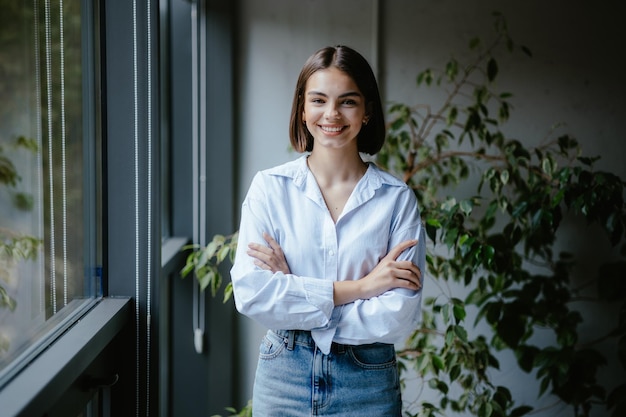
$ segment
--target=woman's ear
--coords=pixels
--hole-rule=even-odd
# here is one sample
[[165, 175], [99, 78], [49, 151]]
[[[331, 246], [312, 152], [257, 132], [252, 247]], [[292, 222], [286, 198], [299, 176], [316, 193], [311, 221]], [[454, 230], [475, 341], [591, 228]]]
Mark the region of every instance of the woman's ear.
[[373, 113], [373, 110], [374, 106], [372, 101], [368, 101], [366, 105], [365, 114], [363, 121], [363, 122], [366, 126], [367, 124], [370, 120]]

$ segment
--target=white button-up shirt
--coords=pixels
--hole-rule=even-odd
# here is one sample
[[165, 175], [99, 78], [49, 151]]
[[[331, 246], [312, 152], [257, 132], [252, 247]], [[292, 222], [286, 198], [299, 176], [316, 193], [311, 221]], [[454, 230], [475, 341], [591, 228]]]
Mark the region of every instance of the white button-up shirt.
[[[336, 223], [332, 219], [315, 178], [309, 169], [304, 155], [294, 161], [257, 173], [243, 202], [237, 253], [231, 273], [236, 309], [270, 329], [311, 330], [313, 338], [322, 352], [329, 354], [332, 342], [355, 345], [378, 342], [395, 343], [402, 341], [416, 328], [421, 316], [421, 290], [395, 289], [372, 298], [334, 307], [333, 299], [333, 281], [358, 280], [367, 275], [394, 246], [405, 240], [419, 239], [419, 243], [403, 252], [398, 259], [413, 261], [423, 273], [425, 261], [425, 238], [415, 195], [406, 184], [371, 163], [353, 191]], [[254, 259], [246, 253], [248, 242], [264, 243], [263, 232], [269, 233], [282, 248], [291, 274], [273, 273], [255, 266]]]

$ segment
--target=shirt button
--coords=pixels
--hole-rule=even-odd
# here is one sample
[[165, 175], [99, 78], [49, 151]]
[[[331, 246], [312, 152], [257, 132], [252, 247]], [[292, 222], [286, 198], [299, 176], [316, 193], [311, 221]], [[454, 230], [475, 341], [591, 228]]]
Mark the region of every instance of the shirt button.
[[328, 251], [330, 252], [328, 252], [330, 256], [334, 256], [334, 252], [331, 248], [331, 250]]

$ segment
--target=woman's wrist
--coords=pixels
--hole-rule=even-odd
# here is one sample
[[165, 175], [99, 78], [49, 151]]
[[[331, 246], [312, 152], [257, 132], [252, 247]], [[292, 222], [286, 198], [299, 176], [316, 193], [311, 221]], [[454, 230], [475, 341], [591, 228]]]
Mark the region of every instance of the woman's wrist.
[[363, 289], [362, 282], [359, 280], [351, 281], [335, 281], [333, 287], [333, 299], [335, 306], [346, 304], [350, 303], [363, 298]]

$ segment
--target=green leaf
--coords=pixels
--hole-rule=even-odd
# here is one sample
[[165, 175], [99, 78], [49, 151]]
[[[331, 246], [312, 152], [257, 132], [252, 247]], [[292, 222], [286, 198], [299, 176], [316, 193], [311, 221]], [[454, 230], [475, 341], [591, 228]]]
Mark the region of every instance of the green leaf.
[[478, 415], [480, 417], [490, 417], [493, 411], [493, 408], [491, 404], [487, 402], [483, 402], [485, 403], [482, 403], [480, 407], [479, 406]]
[[485, 245], [482, 247], [483, 263], [487, 266], [491, 265], [492, 262], [494, 258], [495, 253], [495, 249], [493, 246], [489, 245]]
[[226, 286], [224, 290], [223, 301], [223, 303], [225, 303], [232, 297], [233, 291], [232, 282], [229, 282]]
[[455, 335], [454, 330], [452, 326], [449, 326], [445, 334], [445, 345], [448, 346], [452, 346], [454, 343], [455, 339]]
[[459, 365], [454, 365], [450, 370], [449, 374], [450, 382], [454, 382], [461, 374], [461, 366]]
[[9, 295], [6, 290], [3, 286], [0, 286], [0, 307], [9, 308], [10, 311], [14, 311], [17, 305], [17, 304], [16, 300], [9, 296]]
[[210, 269], [205, 273], [197, 276], [197, 277], [201, 291], [204, 291], [211, 283], [214, 280], [215, 276], [215, 272]]
[[230, 247], [228, 246], [222, 246], [217, 253], [216, 258], [216, 263], [219, 264], [225, 259], [228, 254], [230, 250]]
[[505, 185], [508, 183], [509, 179], [509, 171], [507, 170], [502, 170], [500, 173], [500, 179], [503, 185]]
[[447, 75], [449, 81], [454, 81], [458, 73], [458, 63], [455, 59], [451, 59], [446, 65], [446, 77]]
[[186, 277], [188, 274], [194, 270], [195, 266], [193, 262], [188, 259], [187, 262], [183, 268], [180, 273], [182, 278]]
[[459, 203], [459, 207], [465, 216], [470, 216], [473, 208], [473, 202], [470, 200], [463, 200]]
[[466, 304], [470, 304], [480, 306], [487, 300], [489, 299], [490, 295], [488, 294], [483, 293], [479, 288], [476, 288], [470, 292], [466, 298], [465, 301]]
[[486, 315], [487, 321], [492, 324], [497, 324], [500, 320], [502, 308], [502, 302], [491, 302], [485, 305]]
[[431, 69], [427, 69], [418, 74], [417, 79], [417, 85], [419, 86], [424, 83], [429, 86], [432, 84], [433, 78], [433, 73]]
[[212, 240], [206, 247], [203, 251], [202, 251], [197, 264], [197, 268], [204, 267], [208, 262], [214, 255], [218, 248], [219, 243], [215, 240]]
[[454, 326], [454, 331], [458, 338], [465, 343], [468, 341], [467, 336], [467, 332], [465, 328], [459, 325], [455, 325], [457, 326]]
[[550, 381], [548, 377], [546, 377], [541, 380], [539, 392], [539, 396], [541, 396], [545, 393], [548, 388], [550, 384]]
[[436, 372], [441, 371], [445, 369], [445, 366], [444, 362], [440, 356], [434, 354], [432, 355], [431, 356], [432, 364]]
[[441, 228], [442, 226], [438, 219], [434, 218], [427, 218], [426, 220], [426, 224], [437, 228]]
[[220, 273], [218, 272], [216, 268], [213, 271], [213, 278], [211, 281], [211, 293], [214, 298], [217, 293], [217, 292], [221, 285], [222, 281], [222, 277]]
[[520, 346], [515, 352], [517, 357], [518, 363], [521, 369], [527, 373], [531, 372], [535, 363], [535, 359], [539, 353], [539, 349], [533, 346]]
[[34, 205], [34, 199], [32, 195], [26, 193], [18, 192], [13, 195], [13, 203], [16, 208], [22, 211], [28, 212], [32, 210]]
[[449, 197], [446, 201], [441, 204], [441, 210], [449, 212], [453, 210], [457, 203], [455, 198], [453, 197]]
[[592, 157], [586, 157], [582, 156], [577, 158], [580, 162], [587, 166], [592, 167], [596, 161], [597, 161], [602, 158], [600, 156]]
[[448, 323], [450, 320], [449, 310], [450, 306], [449, 304], [444, 304], [442, 307], [442, 314], [444, 322], [444, 323]]
[[456, 242], [458, 234], [458, 229], [456, 228], [449, 228], [447, 232], [445, 234], [445, 239], [444, 243], [450, 248], [456, 244]]
[[31, 138], [28, 138], [24, 136], [19, 136], [16, 141], [16, 146], [21, 147], [35, 153], [39, 150], [39, 146], [36, 140]]
[[446, 126], [450, 126], [454, 124], [457, 118], [458, 114], [458, 110], [456, 106], [451, 106], [446, 118]]
[[457, 323], [458, 323], [464, 320], [466, 316], [466, 311], [464, 307], [463, 306], [458, 304], [454, 304], [453, 309], [453, 313]]
[[415, 362], [416, 360], [415, 365], [416, 371], [420, 374], [424, 374], [426, 369], [430, 364], [430, 355], [425, 354], [421, 354], [416, 357]]

